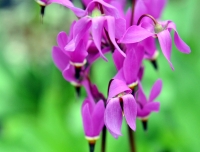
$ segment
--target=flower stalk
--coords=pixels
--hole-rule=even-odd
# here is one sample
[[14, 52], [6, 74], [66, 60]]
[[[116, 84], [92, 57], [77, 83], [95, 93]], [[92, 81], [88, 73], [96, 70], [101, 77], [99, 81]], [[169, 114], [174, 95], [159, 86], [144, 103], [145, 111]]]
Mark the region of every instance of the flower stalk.
[[107, 133], [106, 129], [107, 130], [105, 125], [104, 125], [102, 133], [102, 137], [101, 146], [101, 152], [106, 152], [106, 133], [107, 135], [106, 131]]
[[130, 151], [131, 152], [136, 152], [135, 138], [134, 133], [131, 128], [127, 125], [128, 135], [129, 139]]
[[[156, 61], [158, 54], [155, 38], [157, 38], [162, 52], [172, 69], [174, 69], [170, 59], [172, 47], [171, 36], [170, 32], [174, 29], [174, 42], [178, 50], [183, 53], [187, 54], [191, 52], [190, 47], [182, 40], [177, 31], [175, 23], [169, 20], [160, 22], [159, 18], [166, 3], [166, 0], [148, 0], [142, 1], [131, 0], [131, 8], [124, 12], [126, 5], [126, 0], [81, 0], [84, 7], [80, 8], [75, 6], [71, 0], [35, 0], [39, 4], [41, 8], [40, 12], [43, 19], [45, 8], [53, 3], [60, 4], [74, 12], [78, 19], [71, 24], [69, 32], [62, 31], [58, 33], [57, 40], [57, 45], [52, 47], [52, 57], [55, 64], [62, 74], [65, 80], [74, 85], [78, 96], [81, 96], [80, 89], [84, 88], [86, 92], [82, 105], [81, 110], [83, 129], [85, 136], [89, 143], [89, 151], [94, 152], [97, 139], [101, 136], [101, 152], [106, 152], [106, 138], [107, 130], [115, 138], [119, 138], [123, 134], [121, 130], [123, 119], [126, 121], [130, 148], [130, 152], [136, 152], [135, 136], [133, 131], [136, 131], [136, 119], [139, 118], [142, 122], [144, 130], [147, 131], [147, 123], [149, 117], [152, 112], [159, 112], [160, 108], [160, 103], [156, 99], [161, 92], [162, 88], [162, 79], [157, 79], [152, 87], [149, 97], [144, 94], [143, 87], [143, 80], [145, 68], [144, 60], [149, 60], [157, 71], [158, 67]], [[91, 69], [95, 61], [102, 57], [106, 62], [108, 60], [104, 54], [111, 52], [116, 72], [110, 79], [109, 84], [105, 84], [103, 88], [108, 88], [107, 95], [107, 99], [99, 90], [98, 86], [94, 84], [90, 78], [91, 74]], [[107, 76], [106, 73], [100, 73], [96, 76]], [[152, 20], [143, 20], [146, 17]], [[152, 9], [152, 5], [157, 7]]]

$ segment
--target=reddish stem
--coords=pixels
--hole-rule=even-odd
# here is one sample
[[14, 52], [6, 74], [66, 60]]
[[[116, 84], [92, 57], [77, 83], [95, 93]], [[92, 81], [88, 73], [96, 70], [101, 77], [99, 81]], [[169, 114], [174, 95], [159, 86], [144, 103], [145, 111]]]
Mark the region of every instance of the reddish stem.
[[155, 25], [158, 24], [158, 23], [154, 17], [148, 14], [143, 14], [139, 19], [137, 23], [137, 25], [139, 25], [141, 21], [144, 17], [148, 17], [153, 21]]
[[129, 140], [130, 148], [130, 152], [136, 152], [136, 148], [135, 144], [134, 133], [131, 128], [127, 125], [128, 129]]
[[130, 26], [133, 25], [134, 21], [134, 16], [135, 6], [136, 0], [132, 0], [132, 12], [131, 17]]

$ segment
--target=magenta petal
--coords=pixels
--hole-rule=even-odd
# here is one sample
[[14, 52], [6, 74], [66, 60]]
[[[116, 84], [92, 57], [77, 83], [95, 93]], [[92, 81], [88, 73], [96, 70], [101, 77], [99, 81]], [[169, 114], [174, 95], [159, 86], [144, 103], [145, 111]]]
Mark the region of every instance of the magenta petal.
[[67, 64], [69, 65], [62, 71], [62, 74], [65, 79], [66, 80], [70, 82], [76, 82], [77, 84], [77, 80], [75, 78], [75, 70], [74, 66], [71, 65], [71, 64]]
[[139, 86], [138, 93], [138, 99], [137, 97], [138, 102], [142, 105], [145, 105], [147, 103], [147, 99], [144, 93], [141, 83], [139, 83], [138, 86]]
[[162, 89], [162, 80], [160, 79], [158, 79], [154, 84], [152, 88], [150, 93], [149, 102], [151, 102], [155, 100], [156, 98], [160, 93]]
[[91, 114], [89, 108], [89, 104], [88, 103], [86, 104], [82, 107], [82, 118], [83, 124], [85, 135], [90, 137], [91, 135], [92, 137], [93, 128]]
[[165, 57], [169, 63], [172, 69], [174, 69], [172, 64], [170, 60], [170, 58], [172, 47], [171, 37], [169, 31], [167, 30], [165, 30], [157, 34], [161, 49]]
[[144, 53], [144, 51], [138, 47], [137, 48], [137, 49], [128, 50], [127, 55], [127, 56], [124, 61], [123, 68], [124, 75], [126, 82], [128, 85], [134, 83], [136, 80], [137, 82], [137, 77], [139, 69], [140, 68]]
[[114, 77], [113, 79], [117, 79], [125, 82], [124, 74], [123, 73], [123, 69], [120, 69]]
[[117, 98], [111, 98], [108, 102], [107, 106], [106, 107], [105, 113], [104, 120], [106, 127], [111, 131], [111, 135], [113, 132], [115, 136], [116, 135], [120, 136], [121, 134], [122, 117], [122, 112], [119, 99]]
[[102, 4], [104, 14], [108, 15], [113, 16], [116, 18], [120, 17], [119, 16], [119, 13], [117, 9], [113, 6], [109, 4], [102, 0], [92, 0], [88, 5], [86, 9], [87, 12], [93, 4], [96, 3], [96, 4], [100, 3], [101, 6]]
[[67, 53], [69, 57], [71, 62], [76, 63], [80, 63], [82, 64], [86, 58], [86, 57], [88, 54], [87, 50], [86, 50], [88, 39], [86, 34], [85, 37], [85, 38], [80, 41], [77, 45], [74, 51], [73, 52], [69, 51]]
[[121, 93], [126, 92], [127, 93], [131, 93], [131, 89], [126, 85], [124, 81], [117, 79], [113, 79], [113, 80], [110, 85], [109, 89], [109, 93], [108, 98], [111, 98], [116, 96]]
[[115, 37], [115, 28], [112, 27], [115, 27], [115, 19], [114, 18], [110, 16], [106, 16], [107, 22], [108, 32], [110, 39], [112, 43], [119, 52], [125, 57], [126, 56], [124, 52], [121, 50], [116, 42]]
[[[96, 47], [95, 45], [95, 47], [91, 46], [92, 47], [89, 47], [87, 51], [88, 51], [89, 55], [88, 53], [87, 60], [89, 64], [91, 64], [96, 61], [99, 57], [101, 57], [100, 53], [99, 52]], [[105, 47], [107, 48], [102, 49], [102, 53], [105, 54], [109, 52], [110, 52], [110, 48], [109, 47]]]
[[72, 38], [72, 40], [68, 42], [68, 43], [64, 48], [65, 51], [73, 52], [75, 50], [76, 46], [74, 40]]
[[92, 34], [94, 42], [100, 54], [103, 58], [103, 59], [107, 61], [106, 57], [104, 55], [101, 50], [101, 45], [102, 33], [104, 21], [105, 21], [104, 17], [96, 17], [92, 19]]
[[91, 17], [90, 19], [87, 15], [86, 17], [84, 17], [80, 19], [74, 24], [73, 29], [73, 38], [75, 42], [75, 44], [78, 44], [81, 39], [84, 38], [84, 37], [87, 32], [88, 34], [91, 26]]
[[[146, 0], [148, 1], [144, 1], [146, 2], [146, 6], [148, 9], [148, 13], [152, 15], [153, 17], [157, 19], [161, 17], [160, 16], [167, 2], [167, 0]], [[150, 7], [153, 6], [155, 7]]]
[[156, 39], [152, 37], [148, 37], [150, 38], [145, 39], [142, 44], [143, 44], [144, 47], [147, 54], [147, 57], [150, 59], [152, 59], [154, 54], [155, 54], [156, 50], [156, 40], [155, 42]]
[[154, 111], [155, 112], [159, 112], [160, 108], [160, 103], [158, 102], [148, 102], [145, 106], [144, 108], [145, 110], [150, 112]]
[[130, 25], [131, 27], [131, 22], [130, 24], [131, 20], [130, 21], [132, 11], [129, 7], [125, 15], [126, 25], [126, 30]]
[[118, 42], [121, 43], [134, 43], [139, 42], [149, 37], [154, 35], [154, 33], [152, 33], [143, 28], [139, 26], [134, 25], [130, 27], [129, 27], [123, 36]]
[[134, 24], [137, 24], [138, 20], [143, 14], [147, 14], [148, 13], [149, 14], [146, 6], [145, 5], [145, 1], [147, 0], [143, 1], [145, 0], [137, 0], [135, 5], [134, 18]]
[[175, 44], [179, 51], [181, 51], [183, 53], [189, 54], [191, 51], [189, 46], [181, 39], [176, 31], [175, 30], [174, 36], [174, 40]]
[[126, 30], [126, 20], [122, 18], [119, 18], [115, 20], [115, 26], [116, 24], [115, 29], [115, 35], [116, 39], [118, 39], [122, 37]]
[[102, 129], [104, 125], [104, 114], [105, 108], [104, 103], [101, 99], [100, 101], [98, 101], [94, 108], [92, 116], [92, 120], [94, 129], [94, 136], [98, 136]]
[[62, 31], [58, 34], [57, 39], [58, 46], [62, 49], [63, 49], [67, 43], [68, 39], [66, 32]]
[[124, 61], [123, 67], [123, 71], [125, 79], [128, 85], [136, 81], [138, 72], [140, 65], [138, 65], [136, 53], [134, 49], [133, 50], [129, 50], [127, 53], [127, 55]]
[[177, 29], [176, 31], [176, 26], [172, 21], [168, 21], [168, 23], [166, 24], [168, 24], [167, 28], [172, 29], [175, 31], [174, 36], [174, 40], [175, 44], [179, 51], [183, 52], [181, 53], [186, 53], [187, 54], [191, 52], [190, 47], [182, 40], [178, 34]]
[[67, 67], [69, 63], [69, 59], [66, 55], [66, 54], [63, 53], [63, 52], [59, 47], [55, 46], [52, 48], [52, 56], [54, 63], [59, 70], [62, 71]]
[[55, 3], [60, 4], [72, 10], [76, 15], [76, 16], [81, 17], [85, 15], [87, 13], [85, 11], [79, 8], [75, 7], [71, 1], [69, 0], [49, 0], [48, 3], [48, 4]]
[[135, 130], [136, 128], [136, 120], [137, 110], [137, 106], [136, 102], [134, 98], [131, 94], [126, 94], [128, 95], [125, 95], [121, 98], [123, 98], [123, 103], [124, 107], [123, 105], [124, 111], [124, 115], [127, 122], [127, 123], [132, 130]]
[[122, 68], [125, 57], [118, 51], [116, 49], [112, 55], [113, 55], [113, 60], [118, 71]]

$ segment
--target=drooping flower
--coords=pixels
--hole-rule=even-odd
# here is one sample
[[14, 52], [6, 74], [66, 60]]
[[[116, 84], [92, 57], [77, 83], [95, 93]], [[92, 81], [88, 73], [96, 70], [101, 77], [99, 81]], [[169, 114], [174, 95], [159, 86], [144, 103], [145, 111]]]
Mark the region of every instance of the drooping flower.
[[154, 26], [150, 25], [152, 24], [145, 23], [140, 24], [140, 26], [132, 25], [134, 26], [129, 27], [123, 36], [118, 42], [123, 43], [135, 43], [140, 42], [147, 38], [152, 37], [158, 37], [158, 40], [160, 44], [161, 49], [163, 53], [163, 54], [169, 63], [172, 69], [174, 69], [172, 64], [170, 60], [171, 51], [172, 49], [172, 45], [170, 33], [171, 29], [172, 29], [175, 31], [174, 36], [174, 41], [176, 46], [180, 52], [185, 53], [187, 54], [191, 52], [190, 48], [189, 47], [180, 37], [177, 32], [175, 24], [172, 21], [158, 22], [154, 20]]
[[105, 124], [110, 133], [116, 138], [121, 135], [121, 129], [123, 114], [125, 118], [127, 123], [132, 130], [135, 130], [136, 128], [136, 124], [135, 124], [137, 112], [137, 105], [135, 99], [131, 93], [131, 89], [122, 81], [117, 79], [113, 79], [110, 84], [109, 91], [109, 92], [105, 114], [104, 118]]
[[54, 63], [58, 69], [62, 72], [64, 78], [76, 87], [79, 87], [81, 85], [79, 81], [76, 77], [76, 72], [74, 66], [70, 64], [70, 61], [68, 57], [59, 47], [55, 46], [52, 49], [52, 56]]
[[152, 87], [148, 100], [144, 93], [141, 83], [139, 83], [139, 87], [136, 98], [137, 104], [137, 117], [138, 117], [142, 120], [144, 127], [145, 131], [147, 129], [146, 126], [147, 120], [149, 116], [152, 112], [159, 112], [160, 108], [160, 104], [159, 102], [155, 102], [155, 100], [158, 96], [160, 93], [162, 89], [162, 80], [160, 79], [158, 79], [154, 84]]
[[[74, 12], [76, 16], [81, 17], [85, 15], [86, 13], [85, 11], [79, 8], [75, 7], [71, 1], [69, 0], [36, 0], [36, 1], [40, 6], [45, 7], [48, 5], [53, 4], [51, 3], [56, 3], [64, 6], [70, 9]], [[40, 14], [43, 15], [45, 14]]]
[[85, 99], [85, 100], [82, 105], [82, 118], [84, 130], [85, 135], [87, 140], [92, 141], [90, 140], [94, 141], [98, 139], [100, 133], [103, 128], [104, 124], [104, 114], [105, 108], [103, 100], [100, 100], [96, 103], [90, 99]]
[[125, 54], [120, 48], [116, 42], [115, 38], [118, 37], [122, 36], [123, 31], [125, 31], [125, 25], [123, 30], [123, 27], [118, 27], [121, 28], [117, 30], [119, 31], [116, 35], [115, 31], [118, 26], [114, 26], [118, 23], [115, 22], [123, 22], [123, 19], [119, 20], [121, 19], [116, 20], [114, 17], [108, 16], [98, 16], [94, 17], [86, 16], [77, 21], [76, 25], [74, 25], [73, 36], [73, 37], [69, 43], [65, 46], [65, 50], [69, 50], [73, 51], [80, 40], [83, 39], [84, 35], [86, 35], [91, 31], [92, 38], [94, 43], [98, 50], [100, 54], [103, 59], [107, 60], [103, 53], [101, 48], [101, 44], [103, 36], [103, 30], [106, 29], [108, 33], [109, 38], [112, 44], [121, 54], [125, 56]]

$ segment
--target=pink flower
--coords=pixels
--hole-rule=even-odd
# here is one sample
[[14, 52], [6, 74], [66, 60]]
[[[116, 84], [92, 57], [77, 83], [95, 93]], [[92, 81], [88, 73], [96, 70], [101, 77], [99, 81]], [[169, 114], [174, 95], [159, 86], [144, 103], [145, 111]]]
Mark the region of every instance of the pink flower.
[[100, 133], [104, 125], [104, 113], [105, 109], [104, 105], [103, 100], [99, 100], [96, 104], [94, 101], [87, 99], [86, 98], [82, 105], [82, 118], [84, 130], [86, 138], [86, 139], [91, 140], [93, 139], [94, 140], [98, 139]]
[[144, 40], [149, 37], [158, 37], [158, 40], [160, 44], [161, 49], [163, 53], [163, 54], [169, 63], [172, 69], [174, 69], [172, 64], [170, 60], [171, 51], [172, 49], [172, 45], [170, 33], [171, 29], [172, 29], [175, 31], [174, 36], [174, 41], [176, 46], [180, 52], [185, 53], [187, 54], [191, 52], [190, 48], [180, 37], [177, 32], [175, 24], [171, 21], [166, 21], [164, 22], [158, 22], [153, 26], [148, 23], [143, 23], [139, 25], [141, 26], [132, 25], [134, 26], [129, 27], [123, 36], [118, 42], [123, 43], [135, 43], [140, 42]]
[[129, 89], [127, 85], [122, 81], [117, 79], [112, 79], [111, 82], [109, 89], [109, 92], [105, 114], [104, 118], [105, 124], [110, 133], [116, 138], [121, 135], [121, 130], [122, 120], [123, 114], [125, 118], [127, 123], [132, 130], [135, 130], [136, 128], [136, 124], [135, 124], [137, 112], [137, 105], [135, 99], [131, 93], [131, 89]]

